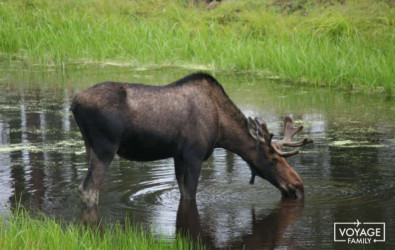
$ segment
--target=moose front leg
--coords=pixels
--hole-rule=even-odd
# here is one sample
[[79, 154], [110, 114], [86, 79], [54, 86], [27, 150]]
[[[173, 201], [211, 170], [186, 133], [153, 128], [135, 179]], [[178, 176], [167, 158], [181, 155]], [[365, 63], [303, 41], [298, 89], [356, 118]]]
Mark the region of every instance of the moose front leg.
[[88, 171], [82, 183], [79, 188], [79, 193], [84, 204], [88, 207], [92, 207], [98, 204], [100, 187], [103, 182], [105, 173], [115, 154], [114, 152], [101, 152], [100, 154], [96, 153], [89, 147], [87, 147], [88, 163]]
[[182, 200], [194, 200], [196, 197], [197, 188], [201, 169], [202, 165], [202, 161], [198, 160], [187, 159], [179, 158], [175, 158], [175, 168], [176, 176], [180, 191]]

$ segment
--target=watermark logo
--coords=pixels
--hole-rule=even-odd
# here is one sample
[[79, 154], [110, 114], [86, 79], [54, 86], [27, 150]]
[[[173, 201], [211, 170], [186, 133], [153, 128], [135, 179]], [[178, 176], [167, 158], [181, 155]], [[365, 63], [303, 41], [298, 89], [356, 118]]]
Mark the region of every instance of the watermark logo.
[[354, 222], [334, 222], [334, 242], [343, 242], [349, 244], [370, 244], [378, 242], [385, 242], [385, 222], [360, 222], [358, 219]]

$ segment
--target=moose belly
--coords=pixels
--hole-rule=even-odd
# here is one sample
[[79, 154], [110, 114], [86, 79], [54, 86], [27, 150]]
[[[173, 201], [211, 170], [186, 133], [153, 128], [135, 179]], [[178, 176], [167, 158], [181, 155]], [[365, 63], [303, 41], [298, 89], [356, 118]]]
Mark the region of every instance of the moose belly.
[[123, 158], [130, 160], [139, 161], [151, 161], [163, 159], [173, 157], [176, 148], [175, 143], [171, 141], [166, 138], [151, 138], [148, 136], [142, 136], [144, 135], [131, 138], [127, 138], [121, 142], [120, 146], [118, 150], [117, 154]]

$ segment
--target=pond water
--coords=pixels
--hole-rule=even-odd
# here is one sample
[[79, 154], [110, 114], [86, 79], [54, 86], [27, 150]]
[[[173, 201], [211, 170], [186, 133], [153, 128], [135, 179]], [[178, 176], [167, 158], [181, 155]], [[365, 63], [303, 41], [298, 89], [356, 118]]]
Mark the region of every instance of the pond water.
[[[314, 139], [314, 143], [304, 147], [300, 154], [287, 159], [290, 165], [300, 174], [305, 186], [305, 199], [301, 201], [282, 201], [280, 192], [265, 180], [257, 178], [254, 185], [249, 184], [250, 170], [240, 157], [218, 148], [204, 165], [201, 174], [196, 203], [179, 203], [179, 195], [172, 159], [146, 163], [132, 162], [116, 157], [108, 171], [101, 191], [99, 203], [99, 215], [105, 223], [123, 222], [127, 216], [134, 224], [141, 224], [159, 234], [172, 239], [178, 231], [188, 230], [192, 236], [200, 235], [203, 243], [212, 248], [238, 248], [254, 249], [279, 247], [294, 248], [343, 248], [352, 246], [345, 243], [334, 242], [334, 222], [386, 222], [386, 242], [363, 245], [368, 248], [385, 248], [395, 244], [395, 100], [379, 96], [372, 96], [314, 87], [298, 86], [249, 74], [238, 74], [214, 73], [215, 77], [222, 83], [229, 96], [247, 116], [258, 116], [267, 122], [269, 128], [278, 140], [282, 131], [282, 120], [284, 115], [291, 114], [296, 122], [305, 125], [299, 138], [307, 136]], [[76, 191], [87, 170], [83, 141], [69, 109], [73, 95], [95, 83], [107, 80], [137, 82], [160, 85], [172, 82], [195, 70], [188, 69], [166, 68], [131, 70], [125, 67], [92, 67], [50, 72], [9, 66], [1, 68], [0, 77], [0, 215], [4, 215], [18, 203], [34, 212], [41, 212], [71, 221], [77, 221], [86, 213]]]

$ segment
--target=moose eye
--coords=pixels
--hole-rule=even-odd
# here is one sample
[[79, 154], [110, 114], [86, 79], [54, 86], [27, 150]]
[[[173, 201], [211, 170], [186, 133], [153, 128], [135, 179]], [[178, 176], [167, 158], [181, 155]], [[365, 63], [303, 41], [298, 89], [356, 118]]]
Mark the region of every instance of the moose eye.
[[271, 162], [273, 165], [277, 164], [278, 160], [275, 158], [273, 158]]

